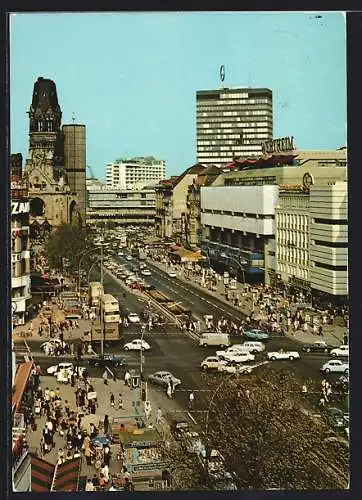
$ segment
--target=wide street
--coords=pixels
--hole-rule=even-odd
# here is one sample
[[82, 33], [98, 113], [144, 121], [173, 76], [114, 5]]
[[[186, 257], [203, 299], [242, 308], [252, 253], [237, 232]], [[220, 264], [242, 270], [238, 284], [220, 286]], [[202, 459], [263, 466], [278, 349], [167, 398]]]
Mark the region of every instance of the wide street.
[[[145, 376], [160, 370], [166, 370], [182, 380], [182, 384], [175, 394], [175, 400], [169, 402], [164, 389], [150, 388], [154, 403], [165, 409], [187, 409], [189, 391], [195, 391], [196, 401], [208, 401], [207, 379], [210, 375], [201, 371], [200, 362], [206, 357], [215, 353], [216, 347], [203, 348], [198, 346], [197, 340], [186, 333], [179, 331], [175, 325], [170, 325], [165, 332], [146, 331], [144, 338], [151, 346], [151, 350], [144, 353], [143, 371]], [[190, 308], [195, 316], [201, 317], [205, 314], [212, 314], [216, 317], [230, 314], [235, 321], [242, 319], [242, 314], [205, 292], [193, 286], [191, 282], [187, 286], [177, 278], [171, 278], [164, 272], [154, 266], [150, 265], [153, 274], [144, 278], [148, 283], [153, 284], [157, 289], [165, 292], [169, 297], [182, 303], [186, 308]], [[268, 365], [279, 369], [290, 369], [295, 373], [302, 383], [311, 379], [320, 380], [321, 376], [319, 370], [320, 366], [330, 358], [327, 354], [304, 353], [301, 349], [301, 343], [290, 338], [276, 336], [267, 340], [267, 350], [297, 350], [300, 354], [300, 359], [295, 361], [277, 361]], [[105, 271], [104, 276], [105, 292], [114, 294], [119, 300], [122, 311], [141, 313], [147, 303], [129, 289], [125, 290], [117, 279]], [[104, 351], [122, 353], [129, 368], [139, 369], [140, 361], [140, 352], [125, 352], [122, 348], [124, 344], [140, 336], [140, 325], [134, 324], [123, 328], [122, 341], [117, 345], [107, 346]], [[43, 372], [50, 366], [57, 363], [59, 358], [41, 356], [37, 354], [40, 350], [39, 343], [33, 341], [31, 345], [35, 360], [39, 362]], [[100, 377], [102, 373], [102, 368], [89, 367], [89, 377]], [[123, 379], [124, 368], [116, 368], [117, 378]], [[240, 343], [244, 340], [239, 337], [232, 337], [232, 343]], [[99, 279], [99, 272], [94, 271], [91, 279]], [[256, 355], [256, 361], [265, 359], [265, 355]], [[221, 373], [216, 375], [221, 382], [226, 375]], [[136, 261], [126, 262], [129, 268], [135, 265]], [[72, 361], [71, 357], [62, 356], [63, 361]], [[87, 366], [87, 356], [83, 357], [82, 364]], [[332, 376], [332, 381], [337, 376]], [[95, 349], [99, 351], [99, 345]]]

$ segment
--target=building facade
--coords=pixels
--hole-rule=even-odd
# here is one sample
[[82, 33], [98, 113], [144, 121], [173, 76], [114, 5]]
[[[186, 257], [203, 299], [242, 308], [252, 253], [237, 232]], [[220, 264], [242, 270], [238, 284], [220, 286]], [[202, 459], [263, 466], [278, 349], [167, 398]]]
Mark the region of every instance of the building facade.
[[31, 300], [30, 263], [30, 246], [29, 223], [29, 202], [27, 185], [22, 176], [22, 154], [15, 154], [11, 156], [11, 259], [12, 263], [11, 276], [12, 300], [12, 322], [13, 326], [21, 325], [25, 324], [27, 317], [27, 310]]
[[55, 83], [51, 80], [39, 77], [34, 86], [32, 101], [29, 112], [29, 153], [26, 161], [24, 174], [28, 182], [30, 206], [30, 233], [32, 239], [41, 241], [47, 233], [63, 224], [73, 222], [80, 223], [80, 214], [77, 193], [72, 191], [69, 185], [64, 156], [64, 139], [60, 128], [62, 115], [58, 100]]
[[[302, 247], [306, 242], [306, 226], [305, 218], [308, 212], [308, 203], [304, 194], [279, 193], [279, 186], [297, 186], [309, 190], [310, 186], [327, 186], [330, 182], [346, 180], [346, 150], [337, 150], [326, 155], [324, 151], [318, 156], [316, 152], [307, 153], [303, 151], [303, 162], [299, 165], [296, 161], [300, 152], [296, 151], [286, 155], [283, 160], [279, 154], [262, 159], [263, 165], [256, 168], [247, 161], [238, 163], [239, 170], [224, 173], [216, 178], [212, 186], [201, 188], [201, 202], [202, 246], [203, 251], [215, 263], [241, 270], [248, 280], [269, 283], [275, 282], [275, 274], [291, 274], [295, 271], [295, 280], [299, 280], [300, 286], [306, 280], [312, 281], [306, 270], [305, 254]], [[276, 241], [276, 231], [275, 218], [276, 208], [288, 233], [280, 233], [280, 240]], [[320, 157], [330, 156], [328, 166], [319, 166]], [[281, 247], [277, 254], [276, 243], [280, 243]], [[224, 259], [221, 255], [229, 255], [230, 259]]]
[[310, 188], [310, 285], [313, 292], [322, 298], [338, 299], [346, 303], [348, 294], [348, 181], [332, 181], [327, 185], [321, 186], [315, 185]]
[[82, 224], [85, 224], [86, 214], [86, 129], [85, 125], [79, 124], [73, 124], [71, 125], [63, 125], [62, 129], [64, 140], [64, 158], [69, 186], [71, 191], [77, 193], [78, 201], [78, 210], [80, 214]]
[[189, 187], [193, 184], [198, 175], [206, 168], [200, 164], [195, 164], [187, 169], [179, 177], [173, 177], [168, 180], [159, 183], [156, 187], [156, 211], [155, 222], [156, 236], [163, 238], [174, 238], [178, 243], [188, 245], [187, 236], [187, 214], [188, 212], [187, 199]]
[[94, 186], [88, 186], [87, 191], [88, 204], [86, 213], [87, 215], [87, 224], [93, 225], [105, 222], [112, 225], [151, 225], [155, 223], [155, 218], [156, 206], [155, 208], [156, 198], [155, 189], [151, 188], [147, 188], [138, 190], [131, 190]]
[[106, 183], [108, 187], [127, 189], [139, 188], [150, 183], [150, 181], [158, 182], [166, 177], [166, 164], [164, 160], [157, 160], [152, 157], [136, 157], [138, 158], [126, 159], [120, 159], [106, 165]]
[[216, 90], [201, 90], [196, 92], [197, 157], [197, 161], [205, 165], [212, 164], [223, 167], [235, 159], [258, 155], [262, 154], [262, 143], [273, 138], [273, 113], [272, 90], [264, 88], [223, 88]]

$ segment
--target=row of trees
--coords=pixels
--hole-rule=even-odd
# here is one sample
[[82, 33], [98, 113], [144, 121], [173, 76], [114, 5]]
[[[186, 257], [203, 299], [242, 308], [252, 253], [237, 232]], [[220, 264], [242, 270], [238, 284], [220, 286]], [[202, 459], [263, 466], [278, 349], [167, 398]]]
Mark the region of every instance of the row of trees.
[[[275, 489], [286, 490], [347, 489], [349, 481], [349, 448], [346, 441], [333, 435], [323, 419], [316, 419], [305, 406], [305, 401], [301, 394], [299, 383], [291, 372], [287, 371], [278, 372], [271, 368], [264, 367], [258, 374], [234, 376], [224, 379], [221, 384], [219, 377], [208, 377], [208, 383], [213, 392], [206, 406], [202, 423], [203, 439], [207, 449], [218, 449], [224, 457], [226, 469], [234, 472], [234, 482], [239, 489], [256, 490]], [[210, 479], [196, 455], [186, 454], [174, 444], [165, 454], [173, 471], [174, 483], [178, 489], [190, 489], [197, 490], [210, 488]]]

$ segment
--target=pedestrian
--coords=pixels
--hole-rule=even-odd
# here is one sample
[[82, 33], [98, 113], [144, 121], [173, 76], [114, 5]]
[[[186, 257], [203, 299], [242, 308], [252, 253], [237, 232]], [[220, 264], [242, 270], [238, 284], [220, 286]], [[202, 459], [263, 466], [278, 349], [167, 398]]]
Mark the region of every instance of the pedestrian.
[[304, 384], [303, 383], [301, 391], [303, 396], [306, 396], [307, 394], [307, 386], [308, 385]]
[[108, 374], [107, 370], [105, 370], [102, 376], [104, 383], [104, 385], [108, 385]]
[[124, 377], [125, 385], [129, 387], [131, 382], [130, 383], [131, 376], [128, 370], [126, 370]]
[[65, 461], [64, 452], [62, 448], [59, 448], [57, 455], [58, 459], [58, 464], [63, 464]]
[[162, 411], [160, 407], [159, 406], [156, 412], [156, 425], [157, 425], [161, 424], [162, 418]]
[[111, 392], [110, 395], [110, 405], [113, 409], [115, 405], [115, 398], [113, 392]]
[[[88, 478], [87, 481], [85, 489], [85, 491], [95, 491], [95, 487], [93, 483], [92, 478]], [[90, 463], [89, 464], [90, 466]]]
[[110, 460], [110, 448], [108, 444], [107, 443], [104, 447], [103, 454], [104, 458], [104, 462], [109, 468]]
[[168, 383], [166, 391], [166, 393], [168, 397], [168, 398], [172, 398], [172, 392], [171, 385], [172, 384]]
[[194, 398], [195, 400], [193, 392], [191, 391], [189, 395], [189, 408], [191, 411], [194, 407]]
[[151, 416], [151, 412], [152, 410], [151, 405], [149, 401], [145, 401], [144, 408], [147, 424], [149, 421]]
[[319, 336], [323, 336], [323, 328], [321, 324], [319, 327]]
[[109, 418], [107, 414], [106, 414], [104, 418], [103, 424], [104, 430], [104, 434], [107, 435], [109, 431]]
[[118, 409], [123, 409], [123, 403], [122, 394], [120, 393], [118, 397]]

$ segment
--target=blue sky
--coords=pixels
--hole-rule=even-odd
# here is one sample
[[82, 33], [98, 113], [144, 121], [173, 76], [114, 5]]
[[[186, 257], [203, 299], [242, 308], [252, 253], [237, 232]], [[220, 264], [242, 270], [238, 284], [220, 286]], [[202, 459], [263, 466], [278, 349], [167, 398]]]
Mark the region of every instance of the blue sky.
[[226, 70], [224, 86], [268, 87], [273, 90], [274, 138], [294, 135], [297, 148], [303, 149], [333, 149], [346, 145], [346, 49], [345, 18], [342, 13], [298, 12], [251, 12], [83, 13], [32, 13], [11, 15], [10, 30], [11, 153], [22, 152], [25, 161], [28, 149], [28, 118], [26, 113], [31, 103], [33, 86], [39, 76], [52, 79], [56, 82], [63, 124], [72, 123], [73, 111], [77, 122], [87, 126], [87, 161], [98, 177], [105, 178], [105, 164], [121, 156], [153, 156], [166, 161], [168, 175], [177, 175], [196, 162], [196, 90], [215, 89], [220, 86], [219, 69], [222, 63]]

